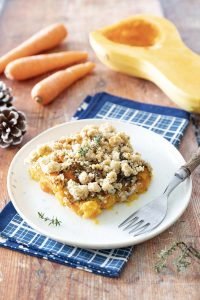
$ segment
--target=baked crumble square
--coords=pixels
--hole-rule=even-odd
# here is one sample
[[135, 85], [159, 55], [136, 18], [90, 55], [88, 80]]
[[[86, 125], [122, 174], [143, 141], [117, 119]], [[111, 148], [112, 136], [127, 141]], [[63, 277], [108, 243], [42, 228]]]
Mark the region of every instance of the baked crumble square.
[[123, 132], [117, 132], [113, 126], [107, 123], [99, 125], [89, 125], [84, 127], [79, 133], [66, 137], [62, 137], [54, 142], [39, 146], [37, 149], [30, 154], [27, 160], [29, 164], [29, 171], [32, 179], [38, 181], [42, 190], [55, 195], [62, 205], [67, 206], [74, 210], [76, 213], [84, 218], [94, 218], [100, 214], [105, 209], [111, 208], [115, 203], [131, 201], [147, 190], [150, 184], [152, 176], [152, 169], [148, 162], [143, 160], [140, 154], [134, 150], [130, 142], [130, 137]]

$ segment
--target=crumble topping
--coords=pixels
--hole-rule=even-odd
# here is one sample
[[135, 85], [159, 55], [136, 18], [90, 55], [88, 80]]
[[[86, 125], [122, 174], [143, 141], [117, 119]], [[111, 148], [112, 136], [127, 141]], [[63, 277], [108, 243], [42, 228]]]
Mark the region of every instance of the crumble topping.
[[131, 145], [129, 136], [122, 132], [117, 132], [115, 128], [109, 124], [103, 124], [99, 126], [95, 125], [86, 126], [78, 133], [68, 137], [63, 137], [55, 142], [40, 146], [37, 150], [31, 153], [29, 157], [30, 168], [41, 169], [43, 173], [47, 175], [52, 182], [61, 184], [72, 197], [71, 201], [73, 202], [85, 200], [93, 198], [103, 201], [105, 195], [112, 194], [116, 194], [120, 199], [120, 201], [126, 201], [127, 197], [133, 193], [136, 187], [137, 181], [137, 175], [142, 172], [147, 168], [151, 174], [151, 168], [149, 164], [142, 159], [140, 154], [135, 151]]

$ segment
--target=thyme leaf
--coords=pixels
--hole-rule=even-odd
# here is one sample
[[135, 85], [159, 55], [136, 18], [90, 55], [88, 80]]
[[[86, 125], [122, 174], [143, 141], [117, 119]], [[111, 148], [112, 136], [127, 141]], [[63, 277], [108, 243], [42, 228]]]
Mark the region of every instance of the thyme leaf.
[[101, 141], [102, 137], [101, 135], [98, 135], [94, 137], [93, 140], [96, 145], [99, 145]]
[[85, 146], [80, 148], [78, 152], [81, 156], [85, 156], [89, 150], [90, 148], [90, 146], [88, 145]]
[[49, 227], [51, 225], [56, 226], [60, 226], [62, 222], [63, 221], [58, 220], [58, 218], [56, 217], [48, 218], [50, 217], [45, 216], [45, 214], [41, 212], [38, 212], [38, 214], [39, 218], [40, 218], [46, 222], [48, 222]]
[[80, 148], [78, 152], [81, 156], [85, 156], [90, 149], [95, 148], [99, 145], [102, 138], [102, 136], [100, 135], [98, 135], [94, 137], [92, 141], [94, 143], [91, 145], [88, 144], [83, 147]]

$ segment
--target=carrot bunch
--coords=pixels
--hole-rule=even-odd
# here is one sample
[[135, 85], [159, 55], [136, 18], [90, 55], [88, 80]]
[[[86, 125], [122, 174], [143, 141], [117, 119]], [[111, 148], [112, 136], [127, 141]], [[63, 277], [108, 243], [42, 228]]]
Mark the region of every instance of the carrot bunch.
[[[87, 59], [87, 53], [83, 51], [65, 51], [56, 53], [44, 54], [38, 54], [48, 50], [49, 50], [57, 46], [68, 34], [66, 27], [62, 24], [54, 24], [40, 31], [12, 50], [0, 57], [0, 74], [4, 71], [7, 78], [13, 80], [24, 80], [44, 74], [50, 71], [59, 70], [36, 84], [33, 88], [31, 93], [32, 99], [41, 104], [45, 105], [51, 102], [63, 91], [72, 84], [92, 71], [95, 65], [91, 62], [81, 63]], [[60, 70], [64, 68], [68, 69]]]

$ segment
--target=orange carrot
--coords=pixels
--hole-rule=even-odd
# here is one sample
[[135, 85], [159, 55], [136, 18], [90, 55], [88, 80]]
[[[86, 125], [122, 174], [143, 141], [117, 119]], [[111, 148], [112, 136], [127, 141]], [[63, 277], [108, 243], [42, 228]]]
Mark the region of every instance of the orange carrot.
[[32, 99], [41, 104], [45, 105], [51, 102], [62, 92], [68, 87], [78, 80], [86, 75], [90, 72], [91, 72], [95, 65], [95, 64], [91, 62], [86, 62], [88, 63], [79, 64], [57, 72], [53, 74], [36, 84], [33, 88], [31, 93]]
[[67, 35], [67, 31], [66, 27], [62, 24], [54, 24], [50, 26], [49, 26], [38, 32], [21, 44], [17, 47], [7, 53], [0, 58], [0, 73], [2, 73], [8, 63], [18, 58], [19, 58], [36, 54], [52, 48], [59, 44], [66, 36]]
[[21, 58], [13, 61], [8, 64], [5, 70], [6, 77], [10, 79], [23, 80], [37, 76], [56, 69], [69, 66], [87, 59], [87, 52], [71, 51], [62, 52], [49, 54], [38, 55]]

